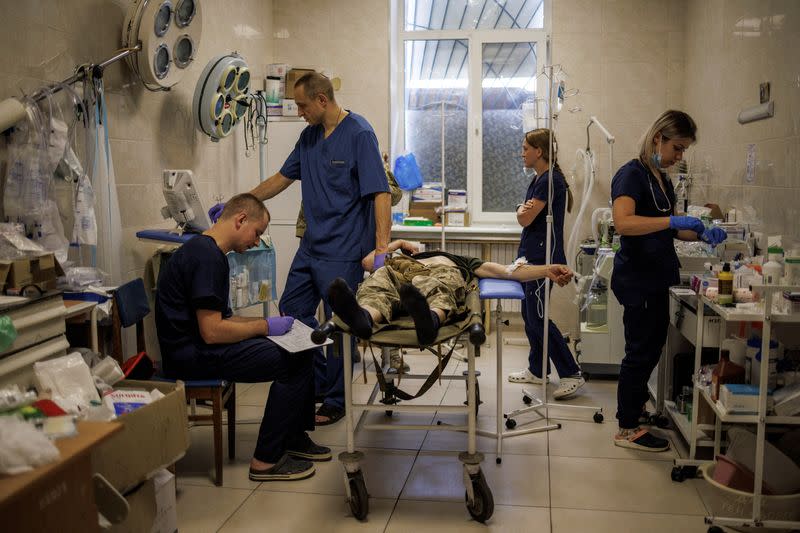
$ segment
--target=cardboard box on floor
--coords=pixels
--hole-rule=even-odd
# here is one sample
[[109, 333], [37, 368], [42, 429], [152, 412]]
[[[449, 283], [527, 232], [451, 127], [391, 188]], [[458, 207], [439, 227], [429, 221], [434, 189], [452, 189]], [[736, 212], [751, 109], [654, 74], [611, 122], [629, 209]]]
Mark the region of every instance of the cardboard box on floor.
[[4, 289], [19, 289], [32, 284], [37, 286], [44, 291], [56, 289], [56, 278], [64, 275], [64, 271], [52, 252], [44, 254], [5, 260], [0, 260], [0, 286]]
[[123, 424], [123, 429], [96, 449], [92, 455], [94, 472], [102, 474], [116, 489], [123, 492], [143, 481], [159, 470], [173, 464], [184, 455], [190, 444], [188, 429], [187, 409], [184, 386], [181, 381], [173, 383], [169, 382], [123, 380], [115, 385], [115, 389], [141, 389], [149, 391], [156, 388], [166, 396], [116, 419]]
[[127, 517], [120, 523], [112, 525], [107, 531], [114, 533], [130, 533], [151, 532], [155, 523], [157, 515], [156, 491], [154, 479], [149, 479], [133, 492], [125, 496], [129, 509]]

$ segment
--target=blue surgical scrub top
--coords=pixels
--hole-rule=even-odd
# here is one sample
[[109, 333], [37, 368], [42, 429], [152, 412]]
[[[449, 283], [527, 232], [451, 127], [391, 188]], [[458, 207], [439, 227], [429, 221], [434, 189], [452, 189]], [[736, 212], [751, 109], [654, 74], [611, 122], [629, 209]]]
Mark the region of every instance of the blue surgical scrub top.
[[[567, 191], [567, 184], [563, 175], [558, 169], [554, 169], [553, 176], [553, 236], [551, 240], [551, 260], [546, 259], [546, 241], [547, 229], [546, 218], [548, 209], [546, 205], [531, 223], [523, 229], [518, 253], [518, 257], [524, 256], [529, 262], [539, 264], [555, 263], [560, 264], [566, 264], [566, 260], [563, 245], [563, 233], [565, 210], [565, 202]], [[541, 176], [537, 176], [533, 179], [526, 192], [525, 201], [536, 199], [548, 203], [548, 173], [544, 172]]]
[[350, 112], [325, 140], [323, 125], [309, 126], [304, 129], [294, 149], [279, 172], [287, 178], [301, 180], [302, 198], [307, 225], [302, 244], [310, 255], [328, 260], [359, 261], [375, 248], [375, 227], [373, 194], [390, 191], [374, 130], [363, 117]]
[[156, 325], [165, 371], [169, 375], [169, 358], [182, 359], [189, 362], [207, 346], [200, 334], [196, 311], [200, 309], [220, 311], [224, 319], [233, 315], [229, 305], [229, 267], [227, 257], [217, 245], [213, 238], [205, 235], [198, 235], [180, 247], [161, 269], [157, 286], [155, 312]]
[[[615, 257], [611, 286], [621, 304], [636, 305], [641, 299], [641, 295], [662, 291], [680, 282], [679, 271], [680, 266], [673, 242], [676, 232], [670, 229], [666, 229], [640, 236], [621, 236], [621, 246]], [[635, 202], [635, 216], [664, 217], [671, 215], [675, 204], [675, 193], [671, 180], [664, 178], [665, 194], [648, 168], [639, 159], [634, 159], [620, 168], [612, 180], [611, 191], [612, 201], [621, 196], [631, 197]], [[659, 211], [669, 207], [669, 211]]]

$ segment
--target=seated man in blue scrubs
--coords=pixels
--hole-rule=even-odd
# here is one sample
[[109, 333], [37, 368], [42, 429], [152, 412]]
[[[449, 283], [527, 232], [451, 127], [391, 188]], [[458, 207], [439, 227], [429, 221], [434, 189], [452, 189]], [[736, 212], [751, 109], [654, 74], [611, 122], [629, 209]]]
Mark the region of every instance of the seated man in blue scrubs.
[[244, 383], [272, 382], [248, 476], [254, 481], [295, 480], [310, 477], [315, 471], [312, 461], [331, 460], [330, 449], [315, 444], [305, 432], [314, 429], [313, 350], [290, 354], [279, 347], [269, 338], [286, 334], [291, 329], [294, 319], [289, 316], [262, 318], [233, 316], [229, 304], [229, 268], [226, 253], [231, 251], [242, 252], [257, 244], [269, 221], [269, 214], [263, 204], [251, 194], [240, 194], [229, 201], [213, 227], [181, 246], [162, 269], [157, 283], [156, 322], [165, 376], [188, 380], [221, 379]]

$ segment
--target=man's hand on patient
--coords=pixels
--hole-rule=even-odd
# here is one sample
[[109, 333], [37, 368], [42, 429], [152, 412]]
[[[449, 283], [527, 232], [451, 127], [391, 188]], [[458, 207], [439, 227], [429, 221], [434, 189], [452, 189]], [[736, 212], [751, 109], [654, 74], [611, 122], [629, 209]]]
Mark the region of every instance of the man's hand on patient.
[[267, 336], [281, 336], [287, 333], [291, 328], [295, 319], [290, 316], [276, 316], [266, 318], [267, 326]]

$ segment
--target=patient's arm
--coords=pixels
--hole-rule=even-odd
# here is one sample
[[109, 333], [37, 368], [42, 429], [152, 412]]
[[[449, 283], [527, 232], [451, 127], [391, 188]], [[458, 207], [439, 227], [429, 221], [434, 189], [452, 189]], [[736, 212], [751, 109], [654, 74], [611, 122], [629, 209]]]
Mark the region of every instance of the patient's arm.
[[[399, 249], [402, 249], [413, 254], [420, 252], [418, 243], [400, 239], [390, 242], [387, 249], [387, 253], [391, 253]], [[374, 272], [374, 264], [375, 252], [374, 250], [363, 258], [361, 263], [364, 270], [370, 272]]]
[[217, 311], [198, 309], [196, 312], [200, 334], [206, 344], [227, 344], [239, 342], [246, 339], [267, 335], [266, 320], [259, 318], [254, 318], [250, 320], [243, 320], [247, 317], [239, 317], [223, 320], [221, 312]]
[[561, 286], [565, 285], [572, 278], [572, 273], [570, 269], [563, 265], [538, 265], [524, 264], [519, 266], [510, 273], [508, 271], [507, 266], [492, 262], [486, 262], [475, 270], [475, 275], [480, 278], [490, 278], [516, 280], [521, 282], [530, 281], [546, 277], [552, 280]]

